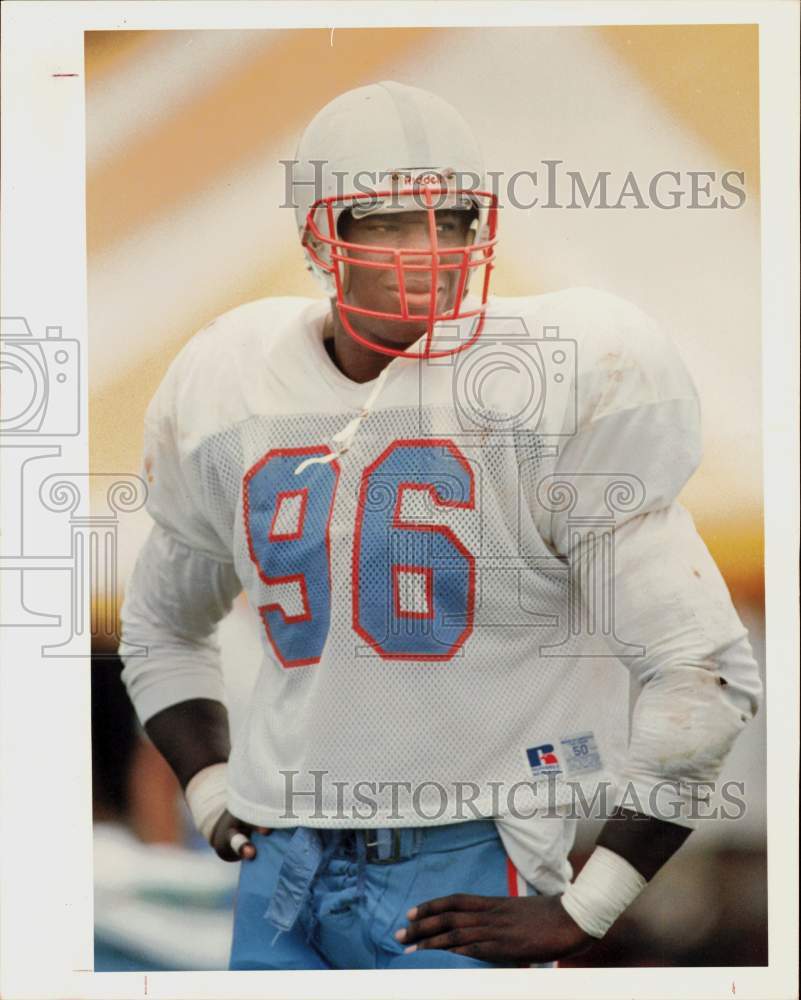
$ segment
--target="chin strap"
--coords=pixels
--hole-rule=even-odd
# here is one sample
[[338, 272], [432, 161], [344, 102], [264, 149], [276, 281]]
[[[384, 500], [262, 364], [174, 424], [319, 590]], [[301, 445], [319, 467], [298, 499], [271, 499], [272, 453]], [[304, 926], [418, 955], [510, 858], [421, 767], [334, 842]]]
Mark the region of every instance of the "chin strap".
[[393, 361], [385, 366], [377, 377], [371, 390], [363, 406], [356, 416], [344, 427], [331, 438], [335, 446], [334, 450], [328, 454], [307, 458], [295, 468], [294, 474], [298, 475], [308, 467], [314, 464], [326, 464], [344, 455], [349, 449], [364, 420], [369, 414], [383, 387]]

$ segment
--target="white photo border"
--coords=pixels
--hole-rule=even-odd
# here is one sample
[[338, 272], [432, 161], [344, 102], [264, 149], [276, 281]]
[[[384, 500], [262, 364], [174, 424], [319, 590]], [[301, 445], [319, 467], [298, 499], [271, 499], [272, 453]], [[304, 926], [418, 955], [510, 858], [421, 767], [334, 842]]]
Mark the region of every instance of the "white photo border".
[[[43, 660], [36, 628], [3, 630], [0, 699], [2, 745], [0, 889], [0, 995], [7, 998], [117, 998], [332, 997], [527, 997], [728, 997], [764, 999], [791, 996], [797, 988], [798, 946], [798, 573], [798, 271], [798, 6], [790, 2], [508, 3], [395, 3], [123, 2], [9, 2], [4, 5], [3, 67], [2, 278], [4, 315], [24, 315], [38, 331], [56, 322], [81, 342], [81, 381], [88, 385], [86, 280], [83, 32], [87, 30], [389, 26], [428, 26], [748, 23], [759, 24], [762, 248], [763, 402], [768, 724], [768, 835], [769, 965], [764, 968], [666, 968], [392, 972], [93, 973], [92, 968], [92, 881], [90, 717], [88, 646], [85, 659]], [[80, 434], [62, 444], [65, 469], [88, 473], [87, 401], [84, 395]], [[11, 544], [8, 504], [3, 505], [2, 551]], [[19, 488], [3, 455], [3, 492]]]

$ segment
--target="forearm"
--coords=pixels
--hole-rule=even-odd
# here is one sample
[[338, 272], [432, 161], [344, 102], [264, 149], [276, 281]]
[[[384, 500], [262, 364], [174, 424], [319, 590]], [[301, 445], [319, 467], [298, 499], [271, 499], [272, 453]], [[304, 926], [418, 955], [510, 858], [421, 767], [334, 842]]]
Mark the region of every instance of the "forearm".
[[683, 844], [691, 832], [689, 828], [618, 807], [604, 825], [596, 843], [620, 856], [635, 868], [648, 882]]
[[193, 776], [206, 767], [227, 761], [230, 753], [230, 740], [227, 710], [221, 702], [198, 698], [180, 702], [157, 713], [146, 722], [145, 731], [170, 766], [184, 790]]
[[256, 849], [250, 839], [253, 827], [231, 815], [226, 808], [227, 784], [226, 764], [230, 751], [229, 729], [227, 712], [223, 703], [205, 699], [192, 699], [171, 706], [152, 716], [145, 724], [146, 731], [157, 748], [161, 752], [176, 775], [183, 790], [196, 827], [224, 861], [249, 860], [256, 856]]

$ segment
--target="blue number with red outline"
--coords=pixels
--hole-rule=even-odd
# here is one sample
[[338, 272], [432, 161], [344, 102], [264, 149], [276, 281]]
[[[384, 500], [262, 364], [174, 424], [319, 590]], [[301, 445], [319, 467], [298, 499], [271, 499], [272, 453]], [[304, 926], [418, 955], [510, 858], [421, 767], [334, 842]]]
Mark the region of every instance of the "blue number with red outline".
[[[396, 440], [362, 473], [353, 550], [353, 628], [384, 659], [421, 660], [450, 660], [472, 632], [475, 586], [475, 563], [472, 555], [448, 526], [404, 520], [402, 516], [404, 497], [415, 491], [424, 493], [436, 508], [471, 508], [475, 507], [474, 478], [470, 465], [452, 441], [445, 439]], [[422, 583], [422, 608], [404, 609], [401, 605], [402, 573], [414, 574]]]
[[[461, 451], [448, 439], [397, 440], [363, 471], [357, 507], [352, 560], [353, 629], [385, 660], [450, 661], [472, 632], [475, 594], [475, 560], [450, 527], [402, 517], [404, 498], [414, 491], [422, 492], [435, 508], [475, 508], [475, 487], [472, 469]], [[302, 456], [331, 453], [326, 446], [270, 451], [244, 477], [244, 523], [251, 557], [264, 584], [295, 584], [303, 611], [291, 615], [277, 602], [258, 607], [271, 645], [284, 668], [319, 663], [331, 622], [330, 522], [340, 469], [336, 461], [310, 466], [312, 478], [304, 474], [302, 487], [293, 472]], [[299, 496], [300, 507], [296, 529], [284, 535], [276, 533], [281, 502]], [[415, 576], [422, 589], [421, 607], [404, 607], [404, 573]]]
[[[268, 586], [283, 584], [292, 586], [302, 610], [291, 614], [278, 602], [267, 603], [258, 608], [273, 650], [284, 668], [318, 663], [330, 628], [331, 608], [330, 543], [330, 519], [340, 469], [337, 462], [313, 464], [301, 487], [294, 472], [302, 457], [330, 452], [325, 445], [309, 448], [271, 450], [245, 474], [243, 486], [243, 515], [250, 556], [262, 581]], [[294, 531], [282, 534], [278, 532], [277, 519], [282, 500], [300, 496], [297, 526]], [[320, 544], [320, 534], [324, 534], [324, 544]]]

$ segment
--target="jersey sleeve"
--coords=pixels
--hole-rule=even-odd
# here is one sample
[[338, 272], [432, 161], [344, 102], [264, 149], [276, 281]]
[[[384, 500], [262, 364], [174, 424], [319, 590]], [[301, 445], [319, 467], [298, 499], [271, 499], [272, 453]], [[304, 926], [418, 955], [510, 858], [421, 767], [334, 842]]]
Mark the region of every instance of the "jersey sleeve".
[[544, 430], [559, 432], [558, 455], [545, 482], [539, 483], [539, 502], [534, 505], [534, 515], [543, 538], [558, 554], [565, 554], [570, 544], [570, 526], [585, 517], [610, 516], [618, 526], [636, 515], [663, 508], [673, 502], [701, 460], [700, 409], [696, 389], [674, 345], [645, 314], [631, 304], [602, 293], [580, 290], [570, 304], [567, 329], [576, 331], [576, 356], [572, 390], [561, 427], [549, 426]]
[[122, 676], [141, 723], [171, 705], [195, 698], [204, 698], [224, 702], [224, 688], [216, 633], [219, 621], [228, 614], [241, 587], [232, 563], [216, 560], [186, 545], [160, 525], [156, 523], [141, 551], [127, 588], [121, 613], [122, 635], [120, 654], [124, 664]]
[[[580, 341], [574, 389], [576, 425], [538, 489], [538, 528], [554, 553], [571, 564], [571, 582], [585, 598], [588, 581], [599, 587], [595, 568], [605, 559], [612, 569], [601, 586], [608, 586], [615, 639], [640, 648], [639, 654], [621, 657], [633, 676], [637, 693], [628, 752], [619, 777], [620, 788], [633, 789], [639, 810], [686, 824], [693, 784], [714, 782], [734, 740], [757, 709], [761, 693], [759, 671], [724, 581], [688, 513], [676, 499], [701, 457], [700, 411], [695, 388], [675, 348], [650, 319], [632, 306], [604, 296], [597, 305], [607, 327], [601, 336]], [[665, 815], [666, 797], [678, 798], [682, 811]], [[611, 555], [600, 550], [611, 539]]]
[[171, 366], [148, 409], [145, 421], [143, 476], [148, 484], [147, 511], [155, 522], [128, 582], [121, 614], [122, 638], [120, 653], [124, 663], [123, 678], [141, 723], [173, 704], [196, 697], [224, 701], [219, 648], [216, 641], [217, 624], [230, 611], [233, 600], [242, 588], [233, 565], [233, 555], [203, 510], [201, 484], [186, 443], [191, 428], [184, 427], [191, 412], [192, 395], [199, 395], [193, 369], [201, 362], [203, 333], [187, 345]]
[[195, 444], [193, 435], [203, 409], [211, 405], [209, 370], [217, 362], [217, 352], [210, 350], [215, 331], [208, 327], [193, 338], [173, 361], [146, 412], [144, 429], [143, 472], [148, 488], [146, 507], [152, 519], [176, 540], [219, 561], [232, 561], [232, 553], [218, 533], [203, 508], [204, 485], [199, 466], [191, 460]]
[[628, 750], [617, 778], [618, 796], [624, 806], [691, 827], [698, 815], [698, 800], [707, 797], [718, 779], [727, 754], [760, 705], [762, 688], [757, 664], [744, 627], [731, 600], [726, 584], [687, 512], [676, 502], [664, 508], [632, 518], [615, 533], [614, 624], [616, 636], [641, 646], [642, 654], [624, 659], [635, 681], [635, 700]]

